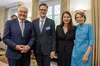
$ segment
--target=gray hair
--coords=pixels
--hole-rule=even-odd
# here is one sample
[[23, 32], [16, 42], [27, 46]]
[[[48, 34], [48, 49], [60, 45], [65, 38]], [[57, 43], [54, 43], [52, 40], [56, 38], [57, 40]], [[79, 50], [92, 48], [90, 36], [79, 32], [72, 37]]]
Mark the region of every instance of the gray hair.
[[21, 6], [18, 8], [18, 12], [19, 12], [21, 8], [25, 8], [27, 11], [28, 13], [28, 8], [25, 7], [25, 6]]

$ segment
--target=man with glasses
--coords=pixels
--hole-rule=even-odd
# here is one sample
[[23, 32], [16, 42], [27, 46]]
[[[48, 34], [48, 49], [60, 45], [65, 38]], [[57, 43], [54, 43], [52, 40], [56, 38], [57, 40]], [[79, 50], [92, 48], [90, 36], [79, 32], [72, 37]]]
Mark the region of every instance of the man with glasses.
[[55, 25], [54, 20], [47, 18], [46, 16], [48, 8], [49, 7], [45, 4], [43, 3], [39, 5], [39, 13], [40, 17], [34, 20], [33, 21], [32, 23], [35, 27], [36, 32], [35, 30], [36, 34], [36, 43], [34, 52], [35, 52], [36, 59], [38, 66], [50, 66], [50, 57], [51, 59], [54, 58], [55, 54], [55, 50], [56, 40], [55, 29]]
[[26, 19], [28, 11], [28, 9], [26, 7], [22, 6], [18, 8], [18, 18], [11, 20], [7, 21], [5, 25], [3, 37], [3, 42], [8, 46], [7, 49], [6, 55], [8, 60], [9, 66], [30, 66], [30, 56], [31, 52], [30, 50], [32, 46], [34, 43], [35, 38], [34, 33], [34, 28], [32, 26], [31, 22], [27, 20]]

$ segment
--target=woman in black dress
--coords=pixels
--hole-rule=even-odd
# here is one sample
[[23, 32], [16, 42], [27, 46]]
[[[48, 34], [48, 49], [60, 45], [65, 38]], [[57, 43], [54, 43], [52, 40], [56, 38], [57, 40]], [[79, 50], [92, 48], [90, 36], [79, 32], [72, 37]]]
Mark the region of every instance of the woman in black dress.
[[74, 43], [75, 35], [75, 28], [76, 30], [75, 26], [73, 26], [71, 14], [67, 11], [65, 11], [62, 15], [61, 24], [57, 26], [56, 31], [57, 44], [57, 48], [58, 62], [58, 66], [70, 66], [71, 62], [71, 56]]

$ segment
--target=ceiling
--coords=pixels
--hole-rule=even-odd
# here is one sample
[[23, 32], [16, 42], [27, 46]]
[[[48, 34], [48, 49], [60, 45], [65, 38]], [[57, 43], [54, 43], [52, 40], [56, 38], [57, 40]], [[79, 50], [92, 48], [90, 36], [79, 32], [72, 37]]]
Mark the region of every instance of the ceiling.
[[[0, 7], [10, 6], [11, 5], [19, 3], [21, 1], [32, 1], [30, 0], [1, 0], [0, 3]], [[47, 0], [40, 0], [41, 2], [45, 1], [49, 1]]]
[[19, 0], [3, 0], [1, 1], [0, 2], [0, 7], [3, 7], [15, 4], [19, 2]]
[[50, 0], [40, 0], [41, 2], [48, 1]]

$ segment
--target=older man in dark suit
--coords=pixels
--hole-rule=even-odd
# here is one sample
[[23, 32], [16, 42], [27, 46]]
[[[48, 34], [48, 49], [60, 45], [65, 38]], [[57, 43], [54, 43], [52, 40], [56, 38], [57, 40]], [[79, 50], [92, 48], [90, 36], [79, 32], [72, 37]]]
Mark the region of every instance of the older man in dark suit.
[[54, 58], [55, 54], [55, 49], [56, 39], [55, 35], [56, 37], [55, 32], [55, 25], [54, 20], [50, 19], [46, 17], [48, 6], [47, 5], [43, 3], [44, 4], [40, 4], [39, 7], [39, 11], [40, 17], [34, 20], [32, 21], [34, 22], [32, 22], [35, 27], [36, 33], [36, 42], [35, 53], [36, 59], [38, 66], [50, 66], [50, 57], [51, 59]]
[[31, 22], [25, 19], [27, 17], [28, 9], [26, 7], [22, 6], [18, 8], [18, 18], [7, 21], [5, 25], [3, 37], [3, 42], [8, 46], [7, 49], [6, 55], [8, 59], [9, 66], [30, 66], [30, 53], [31, 55], [30, 49], [34, 43], [35, 38], [34, 31], [34, 26], [33, 28]]

